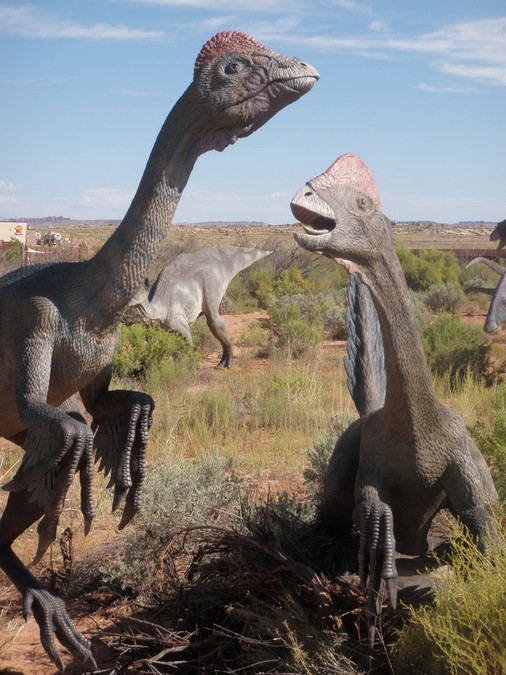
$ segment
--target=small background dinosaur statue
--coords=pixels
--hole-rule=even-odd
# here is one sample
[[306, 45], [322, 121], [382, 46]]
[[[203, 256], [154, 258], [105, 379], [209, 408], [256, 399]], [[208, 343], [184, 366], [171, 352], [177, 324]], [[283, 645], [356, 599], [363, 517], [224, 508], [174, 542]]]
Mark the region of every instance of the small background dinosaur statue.
[[[314, 68], [296, 58], [279, 55], [243, 33], [225, 32], [212, 37], [202, 48], [195, 63], [192, 82], [169, 113], [155, 142], [133, 201], [119, 227], [94, 257], [84, 262], [41, 265], [23, 268], [0, 282], [0, 389], [2, 400], [0, 435], [25, 448], [23, 462], [13, 479], [4, 488], [11, 492], [0, 521], [0, 566], [23, 596], [23, 616], [33, 613], [40, 627], [42, 644], [52, 661], [63, 670], [63, 661], [55, 637], [90, 671], [96, 667], [88, 641], [75, 628], [67, 615], [63, 601], [52, 594], [32, 575], [11, 548], [14, 540], [40, 518], [38, 561], [54, 539], [68, 489], [77, 472], [81, 475], [81, 506], [87, 534], [96, 511], [91, 491], [95, 452], [114, 489], [113, 510], [125, 502], [120, 528], [126, 525], [140, 507], [147, 441], [154, 403], [146, 393], [109, 389], [122, 314], [147, 274], [162, 245], [182, 193], [198, 157], [211, 149], [220, 150], [257, 130], [276, 113], [308, 92], [319, 78]], [[90, 428], [80, 409], [77, 392], [93, 423]]]
[[[487, 258], [477, 257], [469, 262], [467, 267], [479, 263], [485, 264], [501, 276], [495, 289], [482, 286], [473, 285], [466, 288], [466, 292], [481, 292], [492, 296], [484, 326], [484, 331], [490, 333], [496, 330], [500, 324], [506, 321], [506, 268], [495, 261]], [[502, 222], [506, 225], [506, 220]], [[503, 248], [500, 244], [499, 248]]]
[[192, 345], [190, 326], [200, 315], [204, 315], [211, 333], [221, 343], [223, 352], [217, 368], [230, 368], [232, 364], [232, 346], [226, 331], [225, 323], [219, 312], [220, 304], [232, 279], [242, 270], [273, 252], [252, 248], [228, 246], [204, 247], [195, 253], [182, 254], [178, 256], [161, 271], [153, 285], [146, 284], [139, 289], [130, 304], [136, 308], [145, 322], [159, 321], [165, 329], [180, 333]]
[[390, 221], [381, 214], [375, 181], [365, 165], [355, 155], [343, 155], [323, 174], [307, 183], [291, 201], [293, 215], [304, 224], [304, 233], [296, 233], [295, 238], [302, 247], [333, 259], [359, 278], [368, 287], [377, 312], [383, 338], [386, 376], [386, 388], [383, 406], [375, 409], [382, 397], [371, 398], [372, 406], [341, 435], [332, 454], [325, 482], [321, 513], [327, 529], [337, 534], [349, 532], [355, 523], [360, 533], [358, 561], [361, 581], [366, 588], [371, 621], [370, 640], [374, 640], [375, 618], [379, 610], [381, 580], [387, 581], [391, 603], [395, 606], [397, 596], [395, 550], [410, 555], [423, 554], [428, 548], [427, 536], [433, 517], [445, 506], [477, 537], [481, 549], [485, 550], [488, 537], [495, 535], [491, 509], [497, 504], [497, 495], [487, 464], [469, 435], [461, 417], [437, 400], [406, 282], [394, 248]]
[[502, 249], [506, 244], [506, 219], [498, 223], [490, 235], [490, 241], [498, 241], [497, 249]]

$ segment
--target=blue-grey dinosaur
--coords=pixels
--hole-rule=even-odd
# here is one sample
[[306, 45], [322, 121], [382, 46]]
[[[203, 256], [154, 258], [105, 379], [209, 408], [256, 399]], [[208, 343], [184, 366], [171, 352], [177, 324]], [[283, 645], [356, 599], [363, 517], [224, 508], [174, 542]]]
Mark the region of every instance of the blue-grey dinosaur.
[[[153, 408], [152, 397], [140, 392], [109, 389], [112, 359], [117, 347], [121, 315], [145, 277], [164, 240], [182, 192], [198, 157], [212, 148], [221, 151], [240, 138], [250, 135], [280, 110], [310, 90], [318, 79], [318, 72], [297, 58], [279, 55], [243, 33], [223, 31], [209, 40], [202, 48], [195, 63], [192, 82], [171, 110], [156, 140], [133, 201], [119, 227], [92, 259], [77, 263], [62, 263], [23, 268], [0, 283], [0, 387], [3, 411], [0, 420], [0, 435], [24, 447], [25, 453], [20, 469], [5, 488], [11, 492], [0, 522], [0, 566], [23, 596], [23, 616], [33, 613], [41, 630], [41, 642], [52, 661], [60, 668], [64, 666], [54, 636], [88, 669], [96, 667], [88, 641], [74, 627], [61, 600], [45, 589], [13, 552], [11, 545], [18, 536], [38, 520], [39, 546], [36, 557], [38, 561], [54, 538], [67, 491], [77, 471], [81, 481], [81, 504], [87, 533], [95, 513], [91, 485], [94, 461], [93, 448], [114, 488], [113, 510], [126, 500], [120, 527], [126, 524], [139, 508], [145, 468], [145, 452]], [[77, 392], [93, 421], [90, 428], [78, 406]]]
[[193, 344], [190, 327], [200, 315], [204, 315], [211, 333], [222, 344], [222, 356], [217, 368], [230, 368], [232, 364], [232, 346], [226, 331], [225, 323], [219, 312], [220, 304], [232, 279], [241, 271], [273, 252], [254, 248], [227, 246], [210, 246], [193, 253], [182, 253], [162, 269], [153, 285], [145, 284], [137, 292], [130, 304], [137, 308], [144, 321], [158, 321], [166, 329], [180, 333], [191, 345]]
[[[427, 535], [434, 516], [443, 507], [448, 507], [477, 538], [481, 549], [485, 550], [487, 538], [495, 535], [492, 512], [498, 498], [487, 464], [470, 436], [460, 416], [437, 399], [427, 363], [406, 281], [394, 249], [391, 222], [381, 213], [375, 181], [365, 165], [355, 155], [343, 155], [325, 173], [306, 183], [291, 202], [292, 213], [304, 224], [304, 233], [296, 233], [295, 238], [303, 248], [326, 256], [342, 265], [368, 287], [377, 312], [383, 338], [386, 378], [384, 404], [375, 409], [381, 397], [372, 400], [371, 406], [338, 439], [328, 467], [321, 510], [324, 523], [333, 533], [346, 533], [355, 525], [360, 532], [359, 571], [361, 582], [367, 589], [369, 613], [373, 618], [377, 613], [382, 579], [387, 582], [391, 604], [395, 606], [397, 593], [395, 551], [412, 555], [423, 554], [427, 549]], [[374, 620], [369, 638], [374, 639]]]
[[484, 331], [488, 333], [495, 331], [506, 319], [506, 268], [495, 261], [482, 257], [478, 257], [470, 261], [468, 267], [480, 262], [486, 264], [498, 274], [500, 275], [500, 279], [495, 289], [481, 286], [470, 286], [465, 289], [467, 291], [476, 291], [485, 293], [492, 296], [484, 326]]

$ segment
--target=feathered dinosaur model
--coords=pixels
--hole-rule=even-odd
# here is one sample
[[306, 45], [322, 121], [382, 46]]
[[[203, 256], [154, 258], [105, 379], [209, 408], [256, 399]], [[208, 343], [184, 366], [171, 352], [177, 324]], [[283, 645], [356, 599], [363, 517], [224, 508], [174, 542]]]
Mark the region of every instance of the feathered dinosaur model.
[[295, 238], [303, 248], [329, 257], [356, 275], [369, 290], [378, 315], [383, 340], [386, 378], [384, 404], [379, 397], [371, 398], [371, 405], [339, 438], [330, 461], [325, 482], [322, 515], [327, 528], [336, 534], [350, 531], [354, 523], [360, 532], [359, 571], [361, 581], [367, 590], [371, 641], [373, 641], [382, 580], [386, 580], [391, 603], [395, 607], [397, 598], [395, 552], [417, 555], [426, 552], [428, 531], [435, 514], [443, 507], [449, 508], [477, 539], [481, 549], [485, 550], [487, 538], [495, 535], [491, 510], [497, 502], [497, 495], [487, 464], [469, 435], [460, 416], [437, 399], [418, 329], [406, 281], [394, 249], [390, 221], [381, 213], [375, 181], [365, 165], [355, 155], [343, 155], [325, 173], [310, 181], [297, 193], [291, 204], [293, 215], [304, 224], [304, 233], [296, 233]]
[[233, 359], [232, 346], [226, 331], [225, 323], [219, 312], [220, 304], [232, 279], [241, 271], [271, 253], [271, 251], [245, 247], [223, 246], [214, 246], [201, 249], [195, 253], [181, 254], [163, 268], [153, 285], [145, 284], [137, 292], [130, 304], [135, 307], [145, 322], [159, 321], [163, 328], [180, 333], [191, 346], [193, 344], [190, 327], [200, 315], [204, 315], [210, 331], [222, 346], [222, 357], [216, 368], [231, 368]]
[[[93, 259], [78, 263], [64, 263], [23, 268], [3, 278], [0, 284], [0, 389], [2, 397], [1, 435], [25, 448], [24, 460], [13, 479], [4, 487], [11, 492], [0, 522], [0, 566], [23, 596], [23, 616], [34, 615], [40, 627], [41, 642], [52, 661], [62, 670], [64, 664], [53, 635], [88, 669], [96, 668], [89, 642], [73, 627], [62, 600], [50, 593], [27, 569], [10, 547], [16, 538], [40, 518], [38, 561], [54, 538], [66, 495], [77, 471], [81, 481], [81, 505], [87, 533], [95, 512], [91, 487], [95, 450], [114, 490], [113, 510], [126, 500], [120, 527], [125, 526], [139, 508], [145, 468], [145, 452], [154, 401], [144, 393], [109, 389], [112, 359], [118, 343], [118, 329], [122, 312], [142, 283], [166, 235], [179, 199], [199, 155], [212, 149], [221, 150], [258, 129], [277, 112], [310, 90], [319, 77], [315, 70], [298, 59], [277, 54], [243, 33], [223, 32], [207, 41], [197, 58], [191, 84], [170, 112], [155, 142], [135, 196], [120, 226]], [[93, 421], [91, 429], [79, 409], [77, 392]]]

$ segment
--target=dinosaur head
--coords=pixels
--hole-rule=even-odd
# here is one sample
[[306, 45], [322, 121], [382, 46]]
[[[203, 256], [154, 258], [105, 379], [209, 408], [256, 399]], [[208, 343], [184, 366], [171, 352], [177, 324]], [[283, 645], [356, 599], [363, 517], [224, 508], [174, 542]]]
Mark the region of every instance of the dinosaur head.
[[228, 31], [219, 33], [208, 41], [202, 48], [195, 63], [193, 85], [198, 91], [198, 107], [207, 114], [212, 127], [204, 139], [208, 149], [222, 150], [239, 138], [248, 136], [265, 123], [281, 109], [295, 101], [310, 90], [319, 78], [319, 74], [313, 67], [294, 57], [283, 56], [265, 47], [255, 39], [241, 32]]
[[364, 273], [366, 268], [380, 252], [382, 242], [391, 238], [390, 222], [381, 214], [379, 197], [375, 181], [365, 164], [355, 155], [347, 154], [339, 157], [323, 174], [307, 182], [294, 197], [291, 203], [292, 214], [304, 224], [304, 232], [293, 235], [299, 245], [308, 250], [329, 257], [345, 267], [350, 272]]

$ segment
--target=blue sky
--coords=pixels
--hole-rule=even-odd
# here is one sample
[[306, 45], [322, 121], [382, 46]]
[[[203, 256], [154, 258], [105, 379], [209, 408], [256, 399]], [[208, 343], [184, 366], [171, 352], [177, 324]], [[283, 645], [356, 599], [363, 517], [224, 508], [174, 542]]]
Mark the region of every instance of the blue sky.
[[499, 221], [506, 218], [506, 6], [503, 0], [247, 0], [23, 0], [0, 2], [0, 218], [58, 215], [80, 219], [121, 218], [128, 207], [161, 124], [192, 78], [193, 63], [203, 43], [220, 30], [240, 30], [250, 34], [274, 50], [304, 58], [319, 70], [321, 79], [310, 93], [280, 113], [257, 132], [221, 153], [211, 152], [200, 157], [176, 213], [175, 222], [254, 220], [276, 224], [293, 222], [288, 202], [302, 184], [326, 169], [340, 153], [355, 152], [368, 164], [378, 183], [384, 213], [394, 220], [430, 220], [451, 223], [463, 220]]

